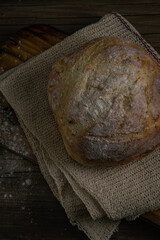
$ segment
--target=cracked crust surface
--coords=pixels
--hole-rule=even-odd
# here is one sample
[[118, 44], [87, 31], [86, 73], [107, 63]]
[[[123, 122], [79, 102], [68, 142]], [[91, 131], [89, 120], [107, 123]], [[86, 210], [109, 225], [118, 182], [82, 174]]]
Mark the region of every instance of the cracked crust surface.
[[126, 163], [145, 155], [155, 149], [160, 143], [160, 66], [143, 48], [125, 40], [116, 38], [99, 38], [83, 46], [79, 49], [61, 59], [53, 65], [48, 84], [48, 98], [64, 142], [66, 148], [70, 156], [78, 162], [89, 165], [101, 165], [112, 166]]

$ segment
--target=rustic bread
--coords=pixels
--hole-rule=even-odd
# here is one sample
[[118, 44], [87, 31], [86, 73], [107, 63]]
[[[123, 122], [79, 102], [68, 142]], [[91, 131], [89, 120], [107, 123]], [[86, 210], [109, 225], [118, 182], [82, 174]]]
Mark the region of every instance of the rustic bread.
[[75, 160], [83, 164], [90, 165], [101, 165], [112, 166], [126, 163], [145, 155], [157, 147], [160, 143], [160, 68], [158, 64], [143, 48], [125, 40], [116, 38], [99, 38], [83, 46], [79, 49], [61, 59], [53, 65], [48, 84], [48, 96], [50, 105], [52, 109], [66, 148], [69, 155]]

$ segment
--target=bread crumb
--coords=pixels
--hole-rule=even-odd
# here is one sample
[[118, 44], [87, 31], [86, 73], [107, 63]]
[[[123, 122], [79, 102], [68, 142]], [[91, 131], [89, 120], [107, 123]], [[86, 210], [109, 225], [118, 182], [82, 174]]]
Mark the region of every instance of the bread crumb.
[[29, 187], [32, 183], [31, 179], [26, 179], [25, 182]]

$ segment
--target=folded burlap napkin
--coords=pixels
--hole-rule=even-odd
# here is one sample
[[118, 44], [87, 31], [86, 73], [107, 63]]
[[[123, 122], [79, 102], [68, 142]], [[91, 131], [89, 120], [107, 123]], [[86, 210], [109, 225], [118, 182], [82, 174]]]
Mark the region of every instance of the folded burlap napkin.
[[47, 95], [47, 85], [50, 71], [53, 63], [64, 55], [69, 53], [92, 39], [103, 36], [114, 37], [122, 37], [142, 46], [160, 63], [159, 57], [155, 50], [146, 42], [129, 22], [120, 15], [116, 13], [112, 13], [104, 16], [101, 20], [78, 31], [61, 42], [23, 64], [7, 72], [0, 76], [0, 89], [9, 103], [13, 108], [37, 158], [41, 170], [53, 193], [64, 208], [72, 224], [76, 224], [81, 229], [85, 232], [90, 239], [95, 240], [109, 239], [112, 234], [117, 228], [122, 218], [132, 220], [144, 213], [152, 210], [156, 210], [160, 208], [160, 147], [146, 157], [122, 166], [114, 167], [88, 167], [80, 165], [71, 159], [67, 154], [60, 134], [58, 130], [51, 110], [49, 106]]

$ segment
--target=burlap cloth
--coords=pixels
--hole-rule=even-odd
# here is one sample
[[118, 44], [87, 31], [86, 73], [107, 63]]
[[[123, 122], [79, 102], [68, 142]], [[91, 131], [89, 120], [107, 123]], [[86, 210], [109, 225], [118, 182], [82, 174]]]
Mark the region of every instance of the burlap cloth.
[[156, 149], [153, 153], [143, 158], [123, 166], [117, 167], [86, 167], [79, 164], [72, 160], [67, 154], [61, 137], [59, 133], [51, 110], [48, 103], [47, 92], [47, 83], [52, 64], [64, 55], [69, 53], [92, 39], [103, 36], [116, 37], [122, 37], [130, 40], [142, 46], [160, 62], [159, 57], [155, 50], [145, 41], [130, 23], [117, 13], [112, 13], [104, 16], [101, 20], [78, 31], [61, 42], [23, 64], [7, 72], [0, 76], [0, 89], [16, 113], [20, 123], [29, 141], [36, 156], [41, 170], [53, 193], [64, 208], [71, 223], [76, 225], [85, 232], [88, 237], [93, 240], [100, 240], [109, 239], [112, 234], [117, 228], [122, 218], [129, 220], [133, 220], [143, 213], [160, 208], [160, 148]]

